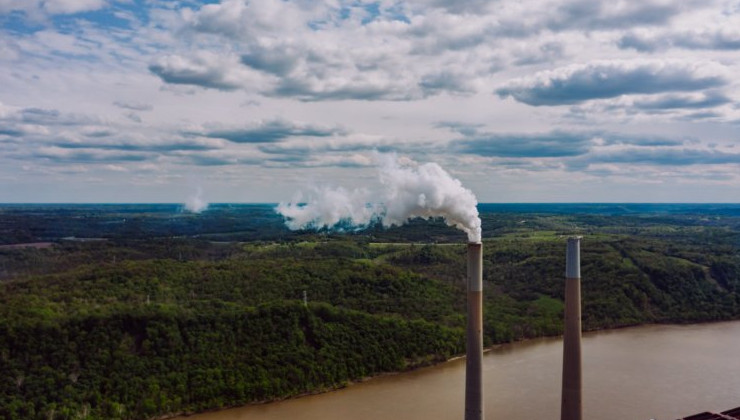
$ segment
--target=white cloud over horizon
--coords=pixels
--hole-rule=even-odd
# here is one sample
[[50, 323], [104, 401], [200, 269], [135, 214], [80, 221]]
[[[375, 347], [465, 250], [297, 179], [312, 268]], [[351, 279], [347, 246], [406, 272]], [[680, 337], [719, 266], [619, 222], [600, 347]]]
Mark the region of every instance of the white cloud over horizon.
[[0, 1], [0, 202], [180, 201], [192, 189], [187, 180], [196, 175], [210, 201], [282, 201], [310, 182], [362, 185], [372, 173], [372, 154], [392, 151], [422, 162], [437, 161], [484, 201], [740, 201], [740, 91], [735, 74], [740, 73], [740, 5], [736, 0], [687, 1], [597, 2], [582, 0], [468, 1], [438, 0], [378, 1], [232, 0], [212, 1], [76, 0]]

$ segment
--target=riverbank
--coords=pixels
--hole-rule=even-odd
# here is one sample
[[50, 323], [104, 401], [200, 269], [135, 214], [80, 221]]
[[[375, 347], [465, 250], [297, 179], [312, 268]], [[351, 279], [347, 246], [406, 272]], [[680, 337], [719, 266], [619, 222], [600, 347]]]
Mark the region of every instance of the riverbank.
[[[700, 412], [727, 409], [738, 405], [736, 390], [740, 388], [740, 362], [736, 360], [734, 349], [740, 348], [740, 320], [723, 322], [695, 324], [654, 324], [584, 333], [584, 418], [596, 420], [650, 419], [669, 420]], [[377, 420], [387, 418], [402, 418], [410, 420], [446, 419], [460, 417], [462, 413], [465, 363], [459, 356], [447, 362], [401, 374], [382, 375], [337, 391], [269, 404], [254, 405], [179, 418], [193, 420], [275, 420], [289, 418], [304, 420]], [[486, 413], [489, 418], [505, 418], [509, 420], [530, 420], [534, 418], [550, 418], [559, 411], [562, 346], [558, 337], [546, 337], [490, 347], [484, 358], [484, 381]]]
[[[361, 378], [362, 379], [347, 382], [337, 387], [315, 390], [284, 398], [260, 401], [246, 404], [197, 412], [181, 413], [157, 417], [156, 420], [181, 419], [186, 419], [203, 414], [213, 413], [249, 407], [276, 404], [297, 399], [336, 392], [375, 380], [407, 374], [428, 368], [439, 368], [443, 365], [459, 362], [465, 359], [465, 354], [460, 354], [444, 360], [440, 360], [433, 363], [420, 363], [403, 370], [391, 372], [386, 372]], [[713, 325], [717, 325], [725, 323], [740, 323], [740, 319], [693, 323], [652, 323], [628, 325], [605, 329], [596, 329], [582, 332], [584, 339], [600, 335], [617, 333], [634, 329], [656, 329], [664, 327], [671, 327]], [[484, 354], [492, 354], [499, 355], [511, 352], [519, 348], [538, 345], [543, 343], [562, 342], [562, 335], [554, 335], [528, 338], [507, 343], [500, 343], [489, 346], [484, 349]]]
[[[188, 418], [195, 415], [231, 410], [237, 408], [252, 406], [257, 406], [276, 403], [335, 392], [357, 385], [369, 382], [373, 380], [405, 374], [426, 368], [432, 368], [444, 364], [464, 359], [465, 355], [460, 355], [434, 362], [424, 362], [417, 364], [410, 365], [405, 369], [397, 371], [385, 372], [368, 376], [355, 380], [347, 381], [339, 386], [314, 390], [287, 397], [253, 402], [250, 403], [194, 412], [185, 412], [173, 414], [167, 414], [149, 420], [164, 420]], [[494, 347], [484, 348], [484, 353], [491, 350]]]

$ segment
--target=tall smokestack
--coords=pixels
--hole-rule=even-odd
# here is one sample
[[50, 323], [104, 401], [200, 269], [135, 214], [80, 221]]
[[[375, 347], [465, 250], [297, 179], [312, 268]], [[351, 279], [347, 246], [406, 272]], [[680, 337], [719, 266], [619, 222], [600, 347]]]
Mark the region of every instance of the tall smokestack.
[[582, 420], [582, 384], [581, 361], [581, 308], [580, 285], [580, 236], [568, 238], [567, 243], [566, 267], [565, 308], [564, 347], [563, 360], [562, 391], [561, 420]]
[[465, 420], [482, 420], [483, 416], [482, 383], [482, 362], [483, 352], [482, 329], [483, 323], [482, 312], [482, 244], [478, 242], [470, 242], [467, 248], [467, 302], [468, 306], [467, 311], [466, 371], [465, 406]]

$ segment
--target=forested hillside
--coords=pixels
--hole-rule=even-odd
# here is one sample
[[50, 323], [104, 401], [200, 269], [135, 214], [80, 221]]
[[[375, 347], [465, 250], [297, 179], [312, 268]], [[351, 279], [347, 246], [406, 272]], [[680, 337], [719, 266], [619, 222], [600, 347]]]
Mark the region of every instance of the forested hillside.
[[[416, 221], [408, 228], [343, 235], [303, 232], [279, 241], [217, 242], [191, 237], [112, 238], [95, 242], [56, 241], [48, 248], [0, 248], [0, 419], [140, 419], [276, 399], [336, 388], [367, 376], [434, 363], [464, 352], [465, 296], [465, 245], [454, 241], [459, 235], [439, 224]], [[740, 244], [736, 219], [686, 215], [653, 217], [595, 215], [519, 214], [483, 215], [489, 231], [484, 242], [485, 343], [491, 344], [562, 333], [565, 234], [582, 233], [583, 320], [585, 329], [610, 328], [649, 322], [693, 322], [740, 318]], [[431, 235], [445, 244], [423, 241]]]

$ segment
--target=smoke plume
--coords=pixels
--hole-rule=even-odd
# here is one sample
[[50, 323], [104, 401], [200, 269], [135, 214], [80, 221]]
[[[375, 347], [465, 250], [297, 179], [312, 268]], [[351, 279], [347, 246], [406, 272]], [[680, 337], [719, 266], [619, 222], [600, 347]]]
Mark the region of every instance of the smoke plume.
[[189, 196], [185, 203], [185, 210], [194, 213], [199, 213], [207, 209], [210, 204], [205, 200], [202, 197], [203, 192], [201, 188], [197, 188], [196, 192], [193, 195]]
[[302, 194], [298, 194], [290, 204], [280, 203], [276, 210], [286, 218], [286, 224], [290, 229], [295, 230], [310, 228], [318, 229], [323, 228], [334, 228], [342, 224], [349, 228], [360, 229], [365, 227], [377, 217], [378, 211], [377, 207], [369, 203], [371, 195], [368, 190], [362, 189], [348, 190], [344, 188], [314, 187], [312, 193], [304, 203]]
[[341, 187], [337, 188], [322, 187], [313, 189], [312, 193], [304, 200], [302, 194], [297, 195], [290, 203], [280, 203], [276, 210], [286, 218], [286, 225], [293, 230], [311, 228], [361, 229], [373, 222], [380, 222], [386, 227], [403, 224], [408, 220], [418, 217], [425, 218], [442, 217], [449, 226], [453, 226], [466, 232], [470, 242], [481, 242], [481, 222], [478, 215], [477, 200], [471, 191], [463, 187], [460, 181], [452, 177], [436, 163], [419, 164], [409, 159], [400, 159], [393, 155], [380, 155], [378, 159], [378, 189], [374, 192], [364, 189], [349, 190]]

